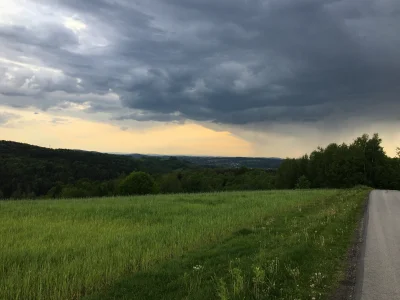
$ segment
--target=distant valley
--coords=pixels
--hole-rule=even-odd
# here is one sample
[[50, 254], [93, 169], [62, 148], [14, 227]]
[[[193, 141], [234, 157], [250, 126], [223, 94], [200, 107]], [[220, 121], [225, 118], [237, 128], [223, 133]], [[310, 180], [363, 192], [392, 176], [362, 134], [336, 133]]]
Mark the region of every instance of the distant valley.
[[179, 155], [175, 156], [157, 155], [129, 154], [135, 158], [139, 158], [149, 156], [155, 156], [161, 158], [169, 159], [171, 157], [175, 157], [181, 161], [204, 167], [232, 168], [238, 168], [242, 167], [262, 169], [278, 169], [284, 159], [278, 158], [271, 158], [249, 157], [231, 157], [209, 156], [197, 156]]

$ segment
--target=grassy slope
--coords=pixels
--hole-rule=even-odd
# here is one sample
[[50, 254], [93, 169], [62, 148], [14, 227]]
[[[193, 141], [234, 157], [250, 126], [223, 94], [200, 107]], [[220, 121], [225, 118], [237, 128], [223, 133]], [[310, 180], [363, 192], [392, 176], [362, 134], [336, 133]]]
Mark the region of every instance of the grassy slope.
[[331, 289], [340, 275], [341, 259], [347, 248], [363, 201], [368, 191], [362, 190], [337, 191], [329, 190], [307, 191], [236, 192], [231, 193], [114, 198], [83, 200], [1, 202], [0, 204], [0, 299], [59, 299], [78, 298], [88, 293], [90, 299], [219, 299], [264, 299], [302, 299], [314, 297], [318, 299]]

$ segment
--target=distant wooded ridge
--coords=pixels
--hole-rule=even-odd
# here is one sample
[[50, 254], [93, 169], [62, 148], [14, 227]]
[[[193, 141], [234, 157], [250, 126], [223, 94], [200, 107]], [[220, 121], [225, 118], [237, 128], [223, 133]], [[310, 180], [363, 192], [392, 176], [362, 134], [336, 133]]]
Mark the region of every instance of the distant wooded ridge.
[[12, 199], [33, 198], [51, 198], [88, 197], [158, 193], [180, 193], [246, 190], [288, 189], [301, 188], [347, 188], [359, 185], [385, 189], [400, 189], [400, 157], [390, 158], [384, 153], [378, 133], [371, 137], [365, 134], [356, 139], [350, 145], [332, 143], [325, 148], [319, 147], [310, 154], [296, 159], [228, 157], [176, 156], [178, 157], [137, 155], [110, 154], [88, 151], [60, 149], [52, 149], [7, 141], [0, 141], [0, 198]]
[[270, 169], [278, 169], [283, 160], [282, 158], [268, 157], [242, 157], [238, 156], [234, 157], [214, 156], [207, 156], [185, 155], [177, 155], [173, 156], [167, 155], [156, 155], [134, 154], [125, 154], [136, 158], [147, 157], [157, 157], [162, 158], [175, 157], [180, 160], [192, 163], [198, 165], [202, 166], [219, 167], [232, 168], [245, 167], [249, 168]]
[[[62, 196], [67, 197], [102, 196], [120, 194], [117, 188], [121, 180], [132, 172], [139, 171], [151, 174], [161, 187], [161, 192], [175, 192], [183, 191], [188, 192], [205, 190], [204, 184], [189, 183], [189, 174], [199, 173], [211, 168], [215, 169], [223, 167], [225, 173], [230, 169], [238, 169], [242, 167], [252, 167], [270, 169], [275, 169], [279, 166], [274, 159], [268, 165], [268, 159], [256, 159], [228, 158], [224, 161], [220, 156], [213, 165], [211, 158], [185, 157], [134, 155], [110, 154], [90, 151], [63, 149], [53, 149], [9, 141], [0, 141], [0, 198], [32, 198], [45, 196], [54, 197]], [[164, 182], [169, 180], [162, 177], [166, 174], [171, 174], [175, 172], [180, 172], [179, 178], [183, 180], [183, 174], [187, 174], [182, 188], [174, 186], [170, 187]], [[242, 189], [236, 182], [236, 188]], [[225, 179], [224, 187], [229, 180]], [[249, 187], [256, 187], [256, 183]]]

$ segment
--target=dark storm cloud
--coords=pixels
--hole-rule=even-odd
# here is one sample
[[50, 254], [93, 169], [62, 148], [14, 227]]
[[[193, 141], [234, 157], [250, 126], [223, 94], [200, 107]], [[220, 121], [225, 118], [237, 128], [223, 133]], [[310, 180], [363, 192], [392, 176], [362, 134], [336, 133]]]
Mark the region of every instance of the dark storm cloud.
[[138, 121], [150, 121], [169, 122], [180, 123], [184, 122], [184, 118], [182, 116], [174, 114], [169, 114], [161, 113], [161, 114], [145, 112], [146, 113], [139, 113], [124, 115], [113, 118], [113, 120], [121, 121], [125, 120], [129, 120], [132, 119]]
[[[42, 92], [64, 91], [68, 93], [89, 93], [106, 94], [110, 89], [119, 95], [125, 113], [118, 112], [114, 105], [92, 102], [87, 112], [112, 112], [114, 120], [132, 119], [142, 121], [182, 122], [186, 119], [226, 124], [316, 122], [327, 119], [340, 121], [341, 118], [364, 114], [366, 119], [375, 114], [388, 114], [388, 118], [398, 118], [383, 107], [400, 108], [398, 97], [400, 90], [400, 35], [400, 5], [399, 1], [281, 0], [248, 1], [240, 0], [184, 0], [116, 1], [74, 1], [60, 0], [56, 2], [40, 0], [65, 12], [75, 14], [109, 44], [103, 47], [92, 45], [90, 49], [82, 52], [70, 50], [83, 45], [83, 38], [62, 27], [41, 27], [38, 35], [35, 30], [16, 26], [0, 28], [0, 36], [12, 60], [22, 53], [34, 57], [51, 67], [62, 70], [65, 76], [62, 80], [34, 85]], [[27, 94], [25, 89], [7, 87], [0, 90], [3, 95]], [[78, 87], [75, 78], [81, 79]], [[375, 102], [380, 102], [378, 109]]]
[[78, 44], [78, 41], [75, 35], [70, 31], [60, 25], [43, 28], [35, 31], [26, 27], [18, 25], [9, 26], [0, 28], [0, 38], [10, 43], [14, 43], [19, 46], [18, 49], [23, 50], [23, 45], [30, 46], [37, 46], [44, 49], [54, 49], [58, 50], [61, 46]]

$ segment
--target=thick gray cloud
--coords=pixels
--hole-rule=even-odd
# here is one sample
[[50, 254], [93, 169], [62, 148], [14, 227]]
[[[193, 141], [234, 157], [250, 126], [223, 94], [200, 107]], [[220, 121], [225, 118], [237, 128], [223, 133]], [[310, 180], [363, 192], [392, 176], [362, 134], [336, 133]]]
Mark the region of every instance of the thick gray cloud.
[[[70, 95], [68, 102], [86, 103], [88, 112], [109, 112], [113, 120], [133, 119], [139, 121], [182, 122], [186, 120], [243, 126], [255, 123], [263, 124], [337, 122], [354, 116], [368, 118], [398, 120], [400, 85], [400, 2], [395, 0], [380, 1], [376, 0], [255, 0], [176, 0], [116, 1], [94, 0], [79, 1], [61, 0], [42, 0], [34, 2], [50, 10], [48, 21], [31, 24], [0, 24], [0, 45], [7, 61], [0, 65], [0, 103], [11, 105], [34, 106], [44, 109], [65, 105], [65, 100], [54, 96], [62, 92]], [[60, 71], [26, 69], [23, 65], [15, 69], [10, 61], [37, 64]], [[111, 91], [119, 96], [120, 104], [103, 100]], [[59, 21], [61, 16], [70, 17], [76, 29]], [[42, 8], [34, 12], [39, 20], [48, 10]], [[85, 95], [90, 95], [90, 100], [86, 100]]]

